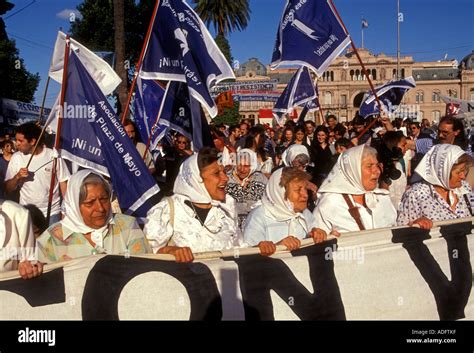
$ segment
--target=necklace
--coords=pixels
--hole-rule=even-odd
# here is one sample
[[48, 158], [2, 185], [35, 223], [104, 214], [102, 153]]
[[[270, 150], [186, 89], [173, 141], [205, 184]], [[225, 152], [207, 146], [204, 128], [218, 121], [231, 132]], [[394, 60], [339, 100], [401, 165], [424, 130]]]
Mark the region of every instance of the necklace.
[[[194, 212], [194, 215], [205, 229], [212, 234], [218, 234], [220, 231], [221, 227], [216, 231], [211, 231], [205, 224], [202, 220], [197, 212], [195, 207], [193, 203], [194, 202], [188, 202], [190, 203], [192, 208]], [[212, 206], [211, 207], [212, 209]]]

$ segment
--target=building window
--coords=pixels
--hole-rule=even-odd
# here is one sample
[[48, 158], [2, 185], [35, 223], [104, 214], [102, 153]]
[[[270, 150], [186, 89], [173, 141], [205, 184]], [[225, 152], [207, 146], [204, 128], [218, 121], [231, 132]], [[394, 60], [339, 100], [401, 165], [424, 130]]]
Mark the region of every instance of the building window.
[[361, 71], [358, 69], [357, 68], [355, 75], [356, 73], [356, 80], [358, 81], [362, 80]]
[[333, 81], [334, 81], [334, 73], [332, 70], [330, 73], [330, 80]]
[[347, 95], [343, 94], [342, 96], [341, 94], [341, 105], [343, 106], [347, 106]]
[[350, 76], [352, 81], [356, 80], [355, 79], [355, 75], [354, 77], [355, 73], [354, 70], [350, 70]]
[[401, 77], [402, 79], [405, 78], [405, 70], [403, 67], [401, 70]]
[[249, 117], [249, 119], [254, 120], [255, 120], [255, 115], [254, 114], [250, 114]]
[[440, 111], [432, 111], [432, 119], [437, 122], [439, 120], [440, 116]]
[[418, 91], [416, 94], [416, 103], [419, 104], [424, 102], [424, 96], [423, 91]]
[[418, 113], [419, 122], [420, 121], [422, 120], [424, 115], [423, 111], [420, 110]]
[[449, 89], [448, 92], [448, 94], [450, 97], [457, 98], [457, 90], [453, 89]]
[[331, 105], [332, 103], [332, 96], [331, 92], [325, 92], [324, 97], [324, 104], [327, 105]]
[[470, 101], [474, 101], [474, 89], [470, 89]]
[[440, 102], [440, 93], [436, 91], [435, 90], [432, 94], [432, 102], [436, 102], [436, 103]]
[[376, 69], [372, 69], [371, 74], [373, 79], [376, 80], [377, 80], [377, 74]]
[[394, 80], [397, 76], [397, 71], [398, 70], [394, 69], [392, 71], [392, 78], [394, 78]]

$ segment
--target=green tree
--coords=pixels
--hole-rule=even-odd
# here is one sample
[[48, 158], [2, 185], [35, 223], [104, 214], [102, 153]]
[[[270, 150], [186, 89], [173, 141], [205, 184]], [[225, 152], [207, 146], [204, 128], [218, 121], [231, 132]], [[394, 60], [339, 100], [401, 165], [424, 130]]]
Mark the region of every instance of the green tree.
[[197, 13], [206, 24], [208, 26], [212, 23], [218, 35], [223, 35], [225, 36], [236, 29], [240, 31], [247, 27], [250, 16], [250, 10], [248, 0], [193, 0], [197, 5], [195, 9]]
[[13, 40], [6, 39], [0, 41], [0, 97], [12, 99], [27, 102], [32, 102], [34, 98], [34, 94], [40, 81], [40, 77], [38, 73], [32, 74], [25, 69], [24, 62], [19, 56], [19, 53]]
[[234, 102], [234, 107], [232, 108], [224, 108], [223, 113], [223, 114], [213, 119], [214, 124], [218, 124], [222, 123], [228, 125], [233, 125], [238, 123], [240, 119], [239, 110], [239, 102], [235, 101]]
[[247, 27], [250, 16], [250, 10], [248, 0], [194, 0], [195, 5], [196, 3], [195, 11], [208, 26], [212, 24], [217, 33], [217, 35], [215, 39], [216, 43], [223, 53], [231, 65], [233, 60], [229, 43], [226, 37], [229, 33], [235, 30], [241, 31]]
[[215, 39], [215, 41], [217, 45], [220, 49], [230, 65], [232, 65], [233, 59], [229, 43], [227, 39], [224, 35], [217, 35]]

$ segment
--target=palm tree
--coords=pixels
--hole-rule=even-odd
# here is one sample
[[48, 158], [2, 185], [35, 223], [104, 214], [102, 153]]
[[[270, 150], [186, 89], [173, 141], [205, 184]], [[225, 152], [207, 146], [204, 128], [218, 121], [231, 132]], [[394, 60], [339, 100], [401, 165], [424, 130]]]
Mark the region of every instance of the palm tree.
[[195, 9], [197, 13], [206, 24], [208, 26], [212, 23], [218, 35], [226, 36], [229, 33], [236, 29], [240, 31], [247, 27], [250, 16], [250, 10], [248, 0], [193, 0], [197, 5]]

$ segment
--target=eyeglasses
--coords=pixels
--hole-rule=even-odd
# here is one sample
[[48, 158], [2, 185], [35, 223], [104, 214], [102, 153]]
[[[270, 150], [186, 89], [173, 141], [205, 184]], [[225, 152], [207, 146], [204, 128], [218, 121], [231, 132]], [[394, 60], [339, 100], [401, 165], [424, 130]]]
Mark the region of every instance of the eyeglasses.
[[186, 141], [177, 141], [177, 144], [186, 144]]
[[454, 131], [439, 130], [438, 128], [438, 135], [442, 135], [447, 136], [453, 133]]

